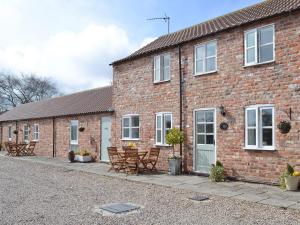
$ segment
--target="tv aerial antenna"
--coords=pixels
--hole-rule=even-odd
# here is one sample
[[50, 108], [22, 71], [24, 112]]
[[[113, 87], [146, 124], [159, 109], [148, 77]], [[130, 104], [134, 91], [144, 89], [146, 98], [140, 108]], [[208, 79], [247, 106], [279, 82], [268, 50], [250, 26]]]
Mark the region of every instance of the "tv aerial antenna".
[[163, 17], [156, 17], [146, 19], [148, 20], [163, 20], [166, 24], [167, 22], [168, 33], [169, 35], [170, 27], [170, 17], [165, 14]]

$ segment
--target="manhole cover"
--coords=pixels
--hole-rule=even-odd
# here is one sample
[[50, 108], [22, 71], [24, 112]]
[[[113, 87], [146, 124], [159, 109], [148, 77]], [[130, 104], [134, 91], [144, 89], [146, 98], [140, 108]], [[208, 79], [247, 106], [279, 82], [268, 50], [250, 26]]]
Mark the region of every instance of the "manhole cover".
[[117, 214], [130, 212], [131, 211], [139, 209], [140, 207], [136, 205], [129, 203], [110, 203], [112, 204], [107, 204], [100, 206], [100, 210], [101, 209], [108, 212]]
[[209, 197], [205, 196], [195, 196], [189, 199], [192, 199], [190, 200], [199, 201], [204, 201], [209, 199]]

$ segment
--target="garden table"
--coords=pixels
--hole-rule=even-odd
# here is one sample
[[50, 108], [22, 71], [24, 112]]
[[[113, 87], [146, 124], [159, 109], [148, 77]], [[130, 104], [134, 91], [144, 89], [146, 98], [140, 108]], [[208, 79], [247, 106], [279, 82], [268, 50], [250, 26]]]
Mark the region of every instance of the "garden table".
[[[137, 165], [138, 167], [141, 163], [143, 166], [142, 170], [143, 168], [143, 170], [148, 168], [144, 165], [143, 161], [146, 156], [148, 153], [148, 151], [138, 151], [138, 155], [137, 153], [138, 156], [136, 160], [137, 161]], [[125, 151], [118, 151], [118, 153], [119, 157], [124, 161], [125, 164]]]

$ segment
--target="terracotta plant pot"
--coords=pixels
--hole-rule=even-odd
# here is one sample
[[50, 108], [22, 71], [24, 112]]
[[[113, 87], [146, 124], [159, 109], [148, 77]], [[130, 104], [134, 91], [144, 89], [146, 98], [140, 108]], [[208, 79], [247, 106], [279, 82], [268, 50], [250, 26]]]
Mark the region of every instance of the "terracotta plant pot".
[[299, 177], [297, 176], [288, 176], [286, 177], [285, 178], [286, 190], [292, 191], [296, 191], [298, 189], [299, 181]]

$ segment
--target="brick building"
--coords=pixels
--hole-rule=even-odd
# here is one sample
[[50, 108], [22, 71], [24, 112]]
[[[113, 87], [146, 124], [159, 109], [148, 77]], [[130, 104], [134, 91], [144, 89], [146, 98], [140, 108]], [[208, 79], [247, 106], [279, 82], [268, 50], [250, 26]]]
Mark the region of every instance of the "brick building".
[[[107, 147], [110, 146], [112, 107], [112, 88], [109, 86], [85, 91], [37, 102], [21, 105], [1, 115], [0, 114], [1, 132], [1, 146], [5, 142], [9, 141], [18, 142], [22, 142], [37, 141], [35, 152], [37, 155], [53, 157], [67, 157], [69, 150], [84, 149], [96, 152], [101, 160], [108, 161], [107, 151]], [[84, 131], [80, 132], [79, 128], [84, 127]]]
[[[113, 106], [115, 113], [113, 120], [112, 144], [120, 147], [133, 140], [139, 148], [147, 149], [153, 146], [161, 146], [161, 154], [158, 167], [167, 170], [167, 159], [170, 149], [165, 142], [165, 134], [170, 127], [181, 127], [187, 137], [181, 149], [177, 149], [178, 154], [183, 154], [183, 170], [201, 173], [208, 173], [211, 164], [220, 159], [229, 175], [237, 178], [262, 182], [276, 183], [287, 162], [293, 165], [300, 163], [300, 18], [300, 0], [268, 0], [263, 2], [179, 31], [162, 36], [127, 57], [112, 63], [113, 69]], [[288, 134], [282, 134], [276, 126], [283, 120], [287, 121], [292, 125]]]

